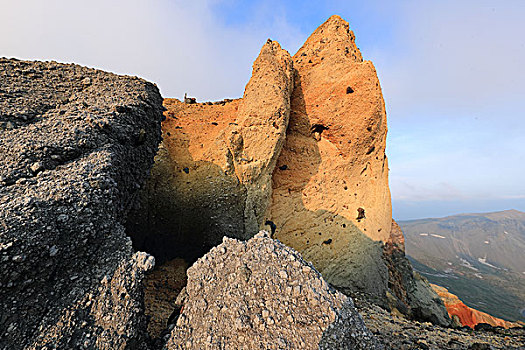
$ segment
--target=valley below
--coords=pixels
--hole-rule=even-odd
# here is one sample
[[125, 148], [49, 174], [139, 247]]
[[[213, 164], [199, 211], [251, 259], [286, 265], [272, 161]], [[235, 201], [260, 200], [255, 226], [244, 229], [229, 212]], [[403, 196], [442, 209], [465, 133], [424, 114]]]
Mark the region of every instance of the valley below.
[[403, 221], [399, 222], [406, 236], [406, 250], [413, 267], [431, 282], [444, 287], [457, 296], [468, 306], [508, 321], [525, 321], [525, 239], [525, 213], [513, 209], [499, 212], [480, 214], [463, 214], [444, 218]]

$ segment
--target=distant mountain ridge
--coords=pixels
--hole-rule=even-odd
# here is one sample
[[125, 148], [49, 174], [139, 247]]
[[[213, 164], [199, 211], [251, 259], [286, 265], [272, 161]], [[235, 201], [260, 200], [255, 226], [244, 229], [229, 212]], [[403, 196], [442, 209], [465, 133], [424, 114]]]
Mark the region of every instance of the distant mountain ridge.
[[525, 231], [525, 213], [517, 210], [507, 210], [498, 212], [484, 213], [462, 214], [439, 218], [399, 221], [406, 238], [406, 251], [416, 268], [428, 278], [431, 282], [445, 287], [455, 294], [468, 305], [495, 316], [511, 321], [524, 320], [525, 300]]

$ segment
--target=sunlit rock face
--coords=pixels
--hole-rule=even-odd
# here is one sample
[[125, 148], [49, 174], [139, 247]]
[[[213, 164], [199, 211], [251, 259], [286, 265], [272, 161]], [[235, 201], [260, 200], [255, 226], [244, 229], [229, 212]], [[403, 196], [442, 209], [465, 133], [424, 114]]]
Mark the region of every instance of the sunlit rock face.
[[272, 189], [271, 177], [286, 135], [290, 111], [290, 97], [293, 86], [292, 60], [289, 54], [276, 42], [267, 40], [253, 66], [253, 72], [242, 99], [217, 103], [189, 104], [169, 99], [165, 100], [167, 120], [163, 124], [163, 140], [151, 178], [139, 204], [130, 217], [128, 228], [137, 247], [152, 252], [161, 260], [178, 256], [193, 260], [221, 241], [224, 235], [245, 239], [254, 235], [263, 224]]
[[273, 175], [273, 195], [268, 217], [276, 226], [276, 238], [302, 252], [306, 258], [312, 261], [329, 282], [343, 289], [360, 290], [379, 297], [383, 296], [387, 288], [388, 272], [381, 258], [382, 250], [378, 242], [388, 240], [391, 227], [391, 203], [388, 182], [388, 167], [385, 151], [387, 127], [384, 103], [378, 78], [373, 63], [363, 60], [348, 24], [338, 16], [333, 16], [315, 31], [293, 58], [295, 71], [294, 88], [291, 101], [291, 115], [285, 143]]
[[[163, 124], [163, 140], [149, 181], [129, 219], [127, 227], [137, 249], [150, 252], [161, 262], [175, 258], [183, 258], [192, 262], [220, 242], [223, 236], [247, 239], [263, 228], [271, 231], [274, 237], [297, 250], [319, 270], [327, 281], [347, 294], [363, 293], [387, 308], [402, 303], [401, 312], [410, 313], [411, 303], [407, 295], [415, 292], [412, 270], [404, 255], [404, 247], [396, 259], [404, 262], [403, 277], [398, 272], [383, 245], [394, 237], [398, 244], [403, 238], [402, 232], [393, 231], [387, 160], [385, 153], [387, 128], [385, 107], [379, 81], [373, 63], [363, 60], [348, 23], [338, 16], [332, 16], [314, 32], [293, 58], [275, 42], [269, 40], [263, 47], [253, 66], [252, 76], [241, 99], [199, 103], [187, 97], [184, 102], [173, 99], [164, 100], [167, 120]], [[420, 292], [429, 292], [429, 300], [438, 299], [428, 286], [418, 284]], [[391, 274], [397, 275], [396, 291], [392, 292]]]

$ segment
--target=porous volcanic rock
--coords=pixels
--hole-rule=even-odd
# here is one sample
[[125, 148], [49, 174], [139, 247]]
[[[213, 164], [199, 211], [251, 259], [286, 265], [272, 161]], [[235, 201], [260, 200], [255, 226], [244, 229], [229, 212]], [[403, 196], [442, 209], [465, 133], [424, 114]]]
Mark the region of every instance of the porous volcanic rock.
[[[162, 260], [178, 257], [194, 260], [219, 243], [224, 235], [246, 239], [257, 233], [263, 221], [271, 193], [271, 177], [286, 134], [290, 108], [290, 97], [293, 86], [292, 62], [290, 56], [276, 41], [267, 40], [253, 66], [253, 72], [242, 99], [215, 104], [186, 104], [170, 98], [165, 101], [167, 119], [163, 124], [163, 141], [150, 180], [129, 220], [128, 229], [137, 248], [151, 252], [158, 258]], [[165, 247], [182, 247], [173, 249], [166, 251]]]
[[355, 310], [351, 299], [331, 288], [311, 265], [303, 260], [299, 253], [277, 241], [270, 238], [267, 232], [262, 231], [250, 240], [242, 241], [225, 237], [223, 243], [213, 249], [188, 269], [188, 283], [186, 287], [182, 311], [164, 349], [354, 349], [376, 349], [375, 340], [364, 326], [361, 317]]
[[129, 207], [151, 168], [160, 138], [160, 123], [162, 119], [162, 99], [156, 86], [136, 77], [121, 76], [75, 65], [52, 62], [31, 62], [0, 58], [0, 199], [0, 348], [16, 349], [36, 347], [40, 344], [73, 348], [96, 343], [98, 348], [123, 348], [139, 341], [145, 328], [141, 329], [141, 312], [134, 309], [142, 302], [140, 286], [144, 272], [153, 266], [152, 258], [145, 255], [133, 255], [131, 240], [126, 236], [123, 225]]
[[[260, 229], [270, 228], [275, 237], [302, 253], [322, 274], [327, 281], [346, 294], [364, 293], [384, 307], [397, 307], [407, 314], [448, 316], [444, 307], [428, 285], [415, 279], [404, 253], [403, 234], [392, 226], [391, 200], [388, 184], [388, 166], [385, 150], [387, 128], [385, 107], [378, 78], [373, 63], [363, 60], [348, 24], [338, 16], [333, 16], [316, 30], [292, 59], [277, 43], [270, 40], [264, 45], [253, 67], [253, 74], [242, 99], [222, 101], [218, 103], [184, 103], [174, 99], [165, 100], [167, 120], [163, 124], [163, 141], [150, 179], [129, 219], [128, 228], [137, 249], [151, 252], [161, 262], [175, 258], [194, 261], [225, 236], [247, 239]], [[382, 245], [393, 240], [402, 250], [393, 258]], [[430, 302], [419, 303], [415, 300], [421, 296]], [[401, 282], [391, 291], [393, 279]], [[438, 300], [437, 310], [432, 300]]]
[[514, 322], [510, 322], [490, 315], [475, 309], [471, 308], [466, 305], [455, 295], [451, 293], [444, 287], [433, 284], [430, 285], [436, 293], [441, 297], [446, 307], [448, 313], [450, 317], [458, 317], [460, 324], [472, 328], [481, 323], [485, 323], [495, 327], [511, 328], [514, 327], [522, 327], [521, 324]]
[[381, 241], [388, 241], [391, 227], [391, 203], [388, 182], [388, 166], [385, 151], [387, 127], [385, 108], [380, 86], [374, 66], [370, 61], [364, 61], [355, 43], [355, 37], [347, 22], [337, 16], [332, 16], [313, 33], [293, 57], [295, 73], [290, 120], [285, 143], [273, 175], [273, 191], [268, 217], [276, 226], [275, 237], [299, 251], [314, 264], [327, 281], [343, 291], [362, 291], [383, 302], [387, 291], [388, 271], [382, 259]]
[[[434, 320], [445, 326], [449, 322], [446, 312], [438, 297], [422, 279], [414, 278], [411, 265], [404, 255], [404, 237], [397, 224], [393, 225], [390, 193], [388, 183], [388, 164], [385, 152], [387, 128], [385, 107], [380, 85], [374, 66], [370, 61], [364, 61], [355, 43], [354, 33], [349, 29], [349, 24], [338, 16], [332, 16], [313, 33], [293, 57], [295, 73], [289, 125], [285, 142], [273, 175], [272, 201], [267, 218], [275, 224], [275, 237], [301, 252], [321, 273], [328, 282], [347, 294], [364, 293], [377, 303], [386, 307], [392, 307], [391, 295], [396, 299], [403, 297], [406, 307], [401, 309], [407, 314]], [[400, 264], [390, 265], [382, 243], [394, 243], [402, 251], [395, 258]], [[392, 294], [390, 282], [396, 275], [405, 274], [398, 285], [399, 293]]]

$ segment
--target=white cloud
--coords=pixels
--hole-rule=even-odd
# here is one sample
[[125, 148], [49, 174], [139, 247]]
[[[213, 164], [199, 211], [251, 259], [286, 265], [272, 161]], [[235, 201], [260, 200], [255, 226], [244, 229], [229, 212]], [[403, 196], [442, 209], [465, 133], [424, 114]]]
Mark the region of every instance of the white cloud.
[[156, 1], [124, 0], [108, 1], [100, 0], [80, 1], [58, 0], [22, 0], [16, 1], [0, 0], [0, 56], [15, 57], [25, 59], [51, 59], [63, 62], [73, 62], [124, 74], [138, 75], [158, 84], [166, 97], [181, 97], [186, 91], [200, 100], [242, 96], [245, 85], [251, 74], [251, 67], [269, 32], [282, 33], [285, 41], [290, 42], [297, 32], [287, 23], [286, 18], [276, 13], [273, 17], [250, 22], [242, 28], [230, 28], [215, 17], [212, 6], [218, 1], [200, 1], [160, 0]]
[[504, 104], [525, 105], [521, 96], [525, 95], [525, 71], [522, 64], [525, 60], [525, 39], [524, 33], [525, 2], [521, 1], [411, 1], [405, 4], [399, 20], [395, 41], [399, 47], [393, 52], [386, 52], [380, 57], [387, 100], [391, 110], [400, 118], [414, 111], [419, 112], [432, 111], [452, 112], [459, 116], [465, 112], [478, 113], [491, 109], [494, 113], [502, 110]]

